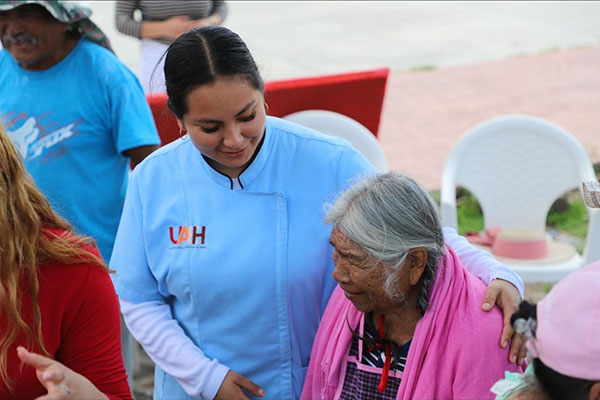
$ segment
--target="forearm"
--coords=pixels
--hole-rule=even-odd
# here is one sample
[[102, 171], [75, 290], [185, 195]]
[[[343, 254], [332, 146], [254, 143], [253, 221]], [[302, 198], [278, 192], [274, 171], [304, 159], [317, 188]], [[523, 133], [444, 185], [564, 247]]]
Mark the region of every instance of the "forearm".
[[151, 39], [154, 38], [158, 38], [168, 36], [163, 29], [166, 22], [162, 21], [145, 21], [141, 23], [140, 30], [140, 38], [147, 38]]
[[123, 299], [119, 299], [123, 315], [126, 323], [133, 336], [143, 347], [152, 360], [166, 373], [174, 377], [188, 395], [199, 398], [214, 398], [229, 369], [215, 360], [208, 359], [204, 354], [190, 339], [172, 316], [169, 305], [158, 301], [153, 301], [136, 304]]
[[131, 159], [132, 164], [135, 166], [145, 159], [149, 155], [154, 151], [160, 147], [157, 145], [146, 145], [144, 146], [140, 146], [124, 151], [124, 154]]
[[524, 295], [524, 288], [522, 280], [515, 272], [505, 265], [496, 260], [490, 253], [476, 247], [469, 243], [467, 239], [461, 236], [452, 228], [444, 226], [443, 231], [445, 240], [450, 245], [466, 268], [485, 283], [488, 284], [495, 279], [503, 279], [513, 284], [518, 290], [522, 299]]

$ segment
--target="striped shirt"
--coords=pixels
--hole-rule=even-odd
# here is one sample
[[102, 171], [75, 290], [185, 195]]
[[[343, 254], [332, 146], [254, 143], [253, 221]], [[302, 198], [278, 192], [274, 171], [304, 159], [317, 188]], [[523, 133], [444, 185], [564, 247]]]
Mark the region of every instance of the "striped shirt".
[[[138, 38], [142, 37], [141, 36], [142, 21], [161, 21], [176, 16], [186, 16], [191, 19], [196, 19], [205, 18], [215, 14], [219, 15], [223, 21], [227, 14], [227, 7], [224, 0], [204, 1], [195, 0], [191, 1], [173, 0], [118, 0], [116, 4], [116, 11], [115, 20], [118, 31], [124, 34]], [[141, 12], [141, 21], [135, 19], [134, 14], [137, 9]]]

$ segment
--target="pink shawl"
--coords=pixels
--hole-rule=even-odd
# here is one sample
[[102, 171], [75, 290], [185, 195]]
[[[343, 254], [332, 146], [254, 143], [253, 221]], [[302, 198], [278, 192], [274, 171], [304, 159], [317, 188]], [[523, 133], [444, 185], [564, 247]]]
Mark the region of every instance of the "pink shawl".
[[[503, 322], [502, 312], [497, 307], [486, 313], [480, 308], [486, 289], [486, 285], [466, 270], [449, 246], [439, 266], [430, 297], [430, 304], [423, 318], [418, 322], [408, 354], [406, 366], [396, 399], [491, 399], [495, 396], [489, 391], [493, 384], [504, 376], [504, 370], [522, 372], [521, 368], [508, 362], [508, 349], [502, 349], [499, 345]], [[324, 314], [313, 345], [310, 362], [301, 398], [306, 400], [321, 399], [333, 399], [339, 386], [343, 385], [344, 379], [340, 372], [351, 345], [352, 334], [348, 326], [356, 327], [362, 315], [345, 296], [338, 285], [332, 295]]]

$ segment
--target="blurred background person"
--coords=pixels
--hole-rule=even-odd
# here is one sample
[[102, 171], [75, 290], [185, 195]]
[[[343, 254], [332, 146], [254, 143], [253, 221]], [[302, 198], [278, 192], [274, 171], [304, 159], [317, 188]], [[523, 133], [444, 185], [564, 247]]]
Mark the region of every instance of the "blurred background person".
[[[197, 26], [220, 25], [224, 22], [227, 14], [227, 6], [225, 0], [190, 0], [186, 1], [174, 0], [117, 0], [115, 14], [115, 21], [118, 31], [124, 34], [141, 39], [140, 49], [141, 53], [139, 71], [140, 80], [145, 93], [160, 92], [165, 92], [164, 63], [164, 54], [170, 43], [183, 33]], [[141, 14], [141, 20], [134, 17], [137, 10]]]
[[[55, 213], [25, 170], [17, 150], [0, 125], [0, 399], [31, 399], [48, 393], [54, 398], [90, 399], [95, 398], [132, 399], [121, 355], [120, 328], [118, 301], [106, 267], [92, 238], [74, 235], [72, 227]], [[45, 356], [33, 354], [28, 351], [39, 353]]]
[[27, 169], [54, 209], [74, 226], [77, 232], [93, 237], [97, 242], [102, 258], [109, 261], [122, 209], [131, 161], [135, 165], [159, 146], [160, 142], [150, 109], [136, 77], [111, 51], [108, 39], [90, 20], [91, 11], [70, 2], [25, 0], [21, 1], [0, 1], [0, 30], [3, 48], [0, 52], [0, 112], [9, 135], [21, 153]]

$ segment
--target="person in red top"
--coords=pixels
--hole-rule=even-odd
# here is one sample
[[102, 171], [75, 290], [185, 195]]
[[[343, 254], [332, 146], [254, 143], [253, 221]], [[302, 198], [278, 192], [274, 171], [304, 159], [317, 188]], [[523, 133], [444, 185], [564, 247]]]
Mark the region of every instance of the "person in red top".
[[119, 309], [116, 295], [106, 267], [103, 263], [93, 239], [75, 235], [71, 226], [52, 211], [47, 200], [39, 191], [25, 170], [17, 150], [2, 127], [0, 127], [0, 399], [35, 398], [46, 395], [53, 398], [92, 399], [132, 399], [121, 354]]

